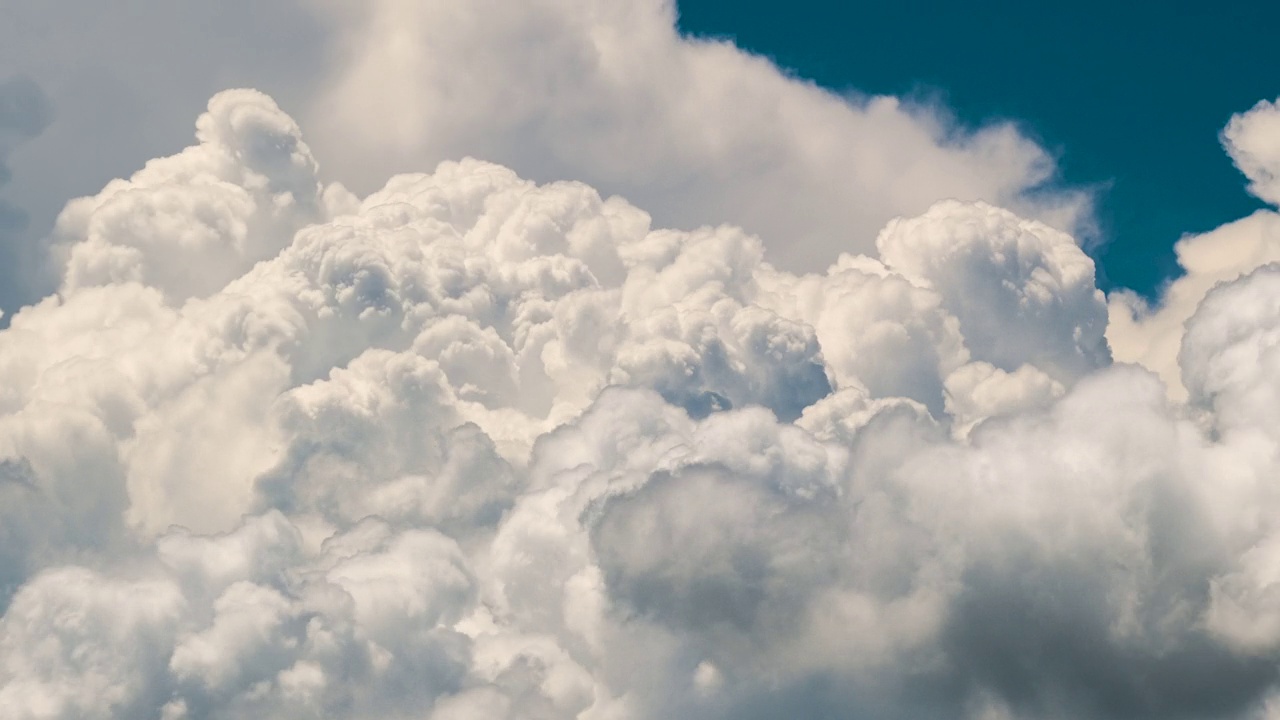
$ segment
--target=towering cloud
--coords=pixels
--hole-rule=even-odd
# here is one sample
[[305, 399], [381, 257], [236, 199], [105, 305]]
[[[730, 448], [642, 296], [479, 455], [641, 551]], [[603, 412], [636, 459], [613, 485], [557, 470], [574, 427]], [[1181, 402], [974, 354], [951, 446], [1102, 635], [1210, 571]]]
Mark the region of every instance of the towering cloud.
[[[53, 235], [59, 292], [17, 313], [0, 340], [0, 575], [7, 582], [0, 619], [0, 715], [16, 718], [637, 718], [1267, 717], [1277, 702], [1280, 625], [1273, 596], [1280, 539], [1276, 424], [1280, 280], [1261, 244], [1239, 241], [1233, 265], [1212, 266], [1207, 242], [1235, 242], [1237, 225], [1182, 244], [1183, 258], [1204, 258], [1205, 273], [1250, 272], [1193, 299], [1197, 273], [1171, 288], [1167, 304], [1112, 326], [1089, 259], [1069, 234], [986, 203], [941, 202], [859, 241], [879, 257], [845, 253], [821, 273], [795, 274], [769, 264], [762, 239], [729, 225], [665, 230], [640, 208], [576, 182], [534, 183], [499, 165], [468, 158], [392, 178], [364, 197], [326, 180], [297, 123], [256, 90], [220, 92], [197, 121], [196, 144], [67, 205]], [[1158, 373], [1113, 362], [1106, 331], [1122, 360], [1167, 313], [1186, 312], [1172, 364], [1188, 402], [1170, 400]], [[1269, 105], [1234, 120], [1226, 135], [1233, 154], [1265, 197]], [[723, 46], [690, 45], [713, 59]]]
[[748, 56], [728, 42], [683, 38], [675, 31], [676, 4], [667, 0], [540, 0], [513, 5], [501, 2], [423, 3], [412, 0], [378, 0], [357, 6], [334, 2], [326, 15], [343, 34], [342, 59], [308, 111], [308, 126], [329, 163], [359, 187], [374, 187], [390, 171], [416, 170], [426, 164], [467, 154], [498, 161], [536, 179], [579, 179], [642, 204], [661, 225], [688, 228], [728, 221], [764, 238], [774, 264], [794, 272], [823, 270], [841, 250], [869, 253], [875, 233], [893, 216], [922, 213], [935, 201], [950, 198], [993, 201], [1070, 229], [1085, 224], [1086, 197], [1069, 191], [1028, 193], [1054, 178], [1054, 159], [1007, 122], [973, 130], [958, 127], [939, 108], [915, 107], [891, 97], [841, 96], [786, 76], [765, 59]]
[[[27, 73], [45, 88], [59, 112], [55, 123], [14, 162], [14, 203], [29, 210], [41, 235], [68, 197], [94, 192], [111, 178], [129, 174], [150, 157], [173, 154], [187, 138], [182, 130], [210, 95], [231, 85], [257, 86], [297, 115], [330, 176], [364, 195], [398, 172], [418, 172], [467, 155], [498, 162], [535, 181], [576, 180], [628, 198], [652, 213], [658, 226], [688, 229], [728, 222], [763, 239], [773, 265], [792, 271], [821, 271], [842, 252], [871, 253], [877, 231], [894, 216], [919, 214], [942, 199], [985, 200], [1068, 231], [1088, 226], [1088, 196], [1055, 187], [1055, 161], [1008, 121], [975, 128], [960, 126], [944, 109], [896, 99], [833, 93], [793, 77], [726, 42], [684, 38], [675, 30], [676, 6], [669, 0], [564, 0], [433, 2], [414, 0], [236, 0], [160, 5], [122, 14], [95, 0], [50, 0], [8, 7], [0, 31], [0, 65]], [[53, 290], [55, 272], [22, 294], [0, 299], [10, 311]], [[14, 241], [34, 248], [40, 236], [28, 233]]]

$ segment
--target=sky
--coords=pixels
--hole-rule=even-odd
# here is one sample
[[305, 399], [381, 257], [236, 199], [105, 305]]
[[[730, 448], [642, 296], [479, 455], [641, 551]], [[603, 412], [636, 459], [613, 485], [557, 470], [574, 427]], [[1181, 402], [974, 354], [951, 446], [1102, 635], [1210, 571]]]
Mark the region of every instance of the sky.
[[1177, 269], [1172, 246], [1184, 233], [1204, 232], [1263, 206], [1244, 189], [1244, 181], [1214, 141], [1229, 115], [1275, 93], [1274, 28], [1280, 25], [1280, 6], [1262, 1], [1226, 5], [1194, 0], [1179, 0], [1154, 6], [1086, 0], [1045, 4], [998, 0], [959, 4], [916, 0], [888, 3], [836, 3], [802, 0], [781, 5], [720, 0], [684, 0], [679, 5], [680, 27], [693, 35], [733, 38], [740, 46], [769, 57], [791, 72], [837, 91], [898, 94], [944, 104], [966, 123], [981, 123], [997, 117], [1015, 120], [1058, 158], [1061, 181], [1097, 188], [1101, 271], [1103, 287], [1127, 287], [1151, 296]]
[[[0, 4], [0, 493], [0, 717], [22, 720], [303, 720], [767, 720], [852, 717], [891, 720], [1280, 720], [1280, 116], [1280, 86], [1240, 91], [1189, 128], [1191, 114], [1151, 114], [1143, 137], [1172, 137], [1151, 173], [1170, 184], [1188, 167], [1205, 197], [1233, 197], [1165, 229], [1193, 203], [1148, 201], [1128, 148], [1036, 106], [1037, 91], [997, 80], [1035, 73], [1016, 53], [994, 54], [968, 72], [989, 100], [968, 97], [966, 81], [912, 71], [927, 53], [884, 41], [863, 51], [904, 80], [829, 79], [727, 25], [682, 32], [676, 6], [663, 0], [230, 0], [217, 3], [54, 1]], [[1087, 44], [1072, 23], [975, 22], [921, 5], [912, 20], [919, 38], [962, 36], [970, 47], [994, 48], [1013, 25], [1029, 48], [1051, 47], [1050, 34]], [[1175, 271], [1167, 282], [1117, 284], [1093, 256], [1130, 242], [1116, 227], [1162, 237]], [[1180, 65], [1185, 104], [1263, 71], [1241, 66], [1230, 81], [1200, 84]], [[1133, 115], [1133, 99], [1097, 91], [1091, 110], [1106, 117]], [[1062, 76], [1087, 87], [1087, 65]], [[816, 39], [835, 24], [804, 20]]]

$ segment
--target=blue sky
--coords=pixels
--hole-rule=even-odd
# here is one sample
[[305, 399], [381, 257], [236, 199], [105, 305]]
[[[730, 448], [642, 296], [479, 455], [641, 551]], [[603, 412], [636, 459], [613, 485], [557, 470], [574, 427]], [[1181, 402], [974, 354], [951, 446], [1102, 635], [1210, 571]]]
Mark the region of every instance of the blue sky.
[[1103, 287], [1126, 286], [1148, 294], [1176, 268], [1171, 246], [1184, 232], [1204, 232], [1261, 207], [1220, 147], [1216, 136], [1230, 116], [1280, 92], [1280, 79], [1274, 71], [1280, 2], [1217, 3], [1177, 1], [1154, 5], [1086, 0], [1070, 3], [1032, 3], [1003, 0], [962, 3], [910, 0], [886, 3], [838, 3], [820, 0], [767, 3], [730, 0], [679, 0], [680, 26], [691, 34], [733, 38], [742, 47], [770, 57], [785, 68], [829, 88], [942, 99], [965, 123], [980, 123], [993, 118], [1015, 119], [1058, 156], [1065, 182], [1101, 186], [1099, 213], [1105, 247], [1098, 249]]

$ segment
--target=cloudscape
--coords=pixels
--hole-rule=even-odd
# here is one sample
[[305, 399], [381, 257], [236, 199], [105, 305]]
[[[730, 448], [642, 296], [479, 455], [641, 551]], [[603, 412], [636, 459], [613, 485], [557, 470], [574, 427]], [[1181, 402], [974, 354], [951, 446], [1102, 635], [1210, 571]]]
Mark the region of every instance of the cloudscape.
[[[1155, 297], [1098, 289], [1092, 192], [1059, 181], [1053, 155], [1010, 121], [967, 126], [936, 105], [826, 91], [724, 41], [682, 37], [673, 4], [656, 0], [238, 2], [131, 23], [103, 17], [121, 44], [105, 43], [93, 7], [50, 49], [16, 38], [85, 3], [63, 0], [15, 9], [0, 103], [0, 239], [6, 264], [0, 363], [0, 716], [7, 718], [549, 720], [872, 718], [1280, 718], [1280, 264], [1280, 106], [1266, 98], [1225, 118], [1219, 142], [1265, 209], [1176, 244], [1182, 272]], [[125, 79], [94, 94], [66, 57], [103, 57], [102, 77]], [[154, 37], [188, 38], [179, 61], [156, 63]]]

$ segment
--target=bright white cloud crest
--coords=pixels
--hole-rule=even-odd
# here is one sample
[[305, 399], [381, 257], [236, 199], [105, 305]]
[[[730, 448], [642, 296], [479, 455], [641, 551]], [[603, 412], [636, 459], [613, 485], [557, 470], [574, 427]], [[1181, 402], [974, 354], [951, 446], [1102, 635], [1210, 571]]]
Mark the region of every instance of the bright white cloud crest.
[[[351, 26], [404, 42], [350, 44], [345, 74], [317, 104], [323, 147], [348, 132], [344, 171], [363, 153], [431, 156], [474, 134], [494, 157], [523, 161], [521, 137], [592, 182], [646, 185], [670, 218], [722, 212], [782, 243], [838, 228], [879, 258], [846, 253], [822, 272], [797, 275], [770, 265], [762, 239], [731, 226], [665, 230], [640, 208], [576, 182], [535, 183], [502, 166], [469, 158], [394, 177], [367, 195], [326, 180], [297, 123], [256, 90], [219, 92], [197, 122], [197, 144], [66, 205], [51, 240], [60, 290], [15, 315], [0, 341], [0, 715], [15, 718], [413, 718], [426, 720], [724, 718], [1268, 717], [1280, 701], [1280, 526], [1277, 517], [1280, 295], [1275, 212], [1263, 212], [1178, 246], [1187, 273], [1155, 307], [1095, 288], [1093, 263], [1066, 232], [1079, 202], [1067, 194], [1037, 205], [1023, 192], [1044, 178], [1044, 155], [1005, 126], [944, 143], [942, 130], [884, 100], [856, 108], [714, 43], [676, 43], [666, 6], [595, 4], [566, 35], [567, 3], [531, 3], [490, 27], [420, 21], [446, 6], [383, 1]], [[1231, 121], [1223, 141], [1259, 197], [1275, 202], [1276, 107], [1266, 102]], [[892, 138], [902, 131], [912, 169], [879, 184], [875, 154], [841, 146], [840, 137]], [[499, 64], [465, 83], [414, 48], [453, 42], [462, 69]], [[727, 180], [681, 209], [679, 181], [715, 171]], [[490, 49], [514, 41], [546, 47], [545, 65], [527, 66]], [[798, 113], [781, 133], [742, 104]], [[512, 73], [534, 81], [515, 97], [485, 83]], [[865, 203], [835, 203], [851, 166]], [[685, 146], [661, 148], [665, 130], [682, 122]], [[412, 64], [408, 84], [382, 73], [390, 61]], [[451, 92], [469, 97], [458, 114], [440, 105]], [[758, 200], [779, 187], [786, 213]], [[663, 73], [633, 74], [639, 61], [666, 64]], [[755, 157], [777, 172], [738, 172]]]
[[360, 188], [378, 186], [389, 172], [411, 170], [465, 154], [493, 159], [536, 178], [573, 178], [624, 196], [653, 212], [663, 226], [690, 227], [729, 220], [771, 243], [772, 261], [787, 270], [821, 270], [833, 259], [833, 246], [868, 252], [876, 231], [893, 216], [923, 212], [935, 200], [950, 197], [997, 202], [1068, 227], [1085, 220], [1087, 197], [1073, 192], [1031, 193], [1056, 173], [1053, 158], [1007, 122], [972, 131], [958, 127], [935, 108], [911, 107], [894, 97], [843, 97], [786, 75], [765, 59], [746, 55], [730, 42], [684, 38], [675, 29], [676, 4], [667, 0], [535, 0], [528, 2], [421, 3], [414, 0], [377, 0], [358, 4], [330, 2], [326, 16], [342, 37], [339, 62], [307, 109], [308, 130], [325, 150], [326, 164]]

